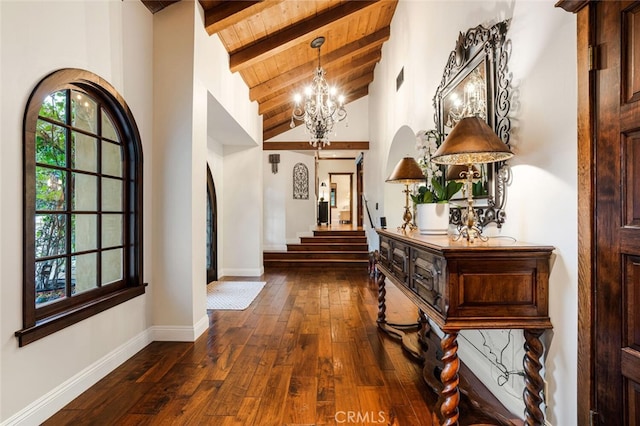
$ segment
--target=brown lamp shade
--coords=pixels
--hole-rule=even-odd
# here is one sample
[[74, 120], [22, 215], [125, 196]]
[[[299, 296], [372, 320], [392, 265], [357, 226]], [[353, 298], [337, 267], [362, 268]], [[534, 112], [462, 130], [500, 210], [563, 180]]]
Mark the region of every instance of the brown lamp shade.
[[[466, 174], [469, 170], [467, 165], [459, 165], [448, 165], [446, 173], [446, 179], [447, 181], [451, 180], [462, 181], [466, 180]], [[481, 173], [474, 164], [472, 167], [472, 172], [473, 174], [472, 179], [478, 179], [481, 177]]]
[[466, 117], [461, 119], [432, 157], [432, 162], [440, 164], [466, 164], [489, 163], [505, 160], [511, 158], [513, 154], [505, 143], [503, 143], [485, 121], [478, 117]]
[[386, 182], [408, 184], [424, 181], [426, 179], [419, 165], [413, 157], [404, 157], [398, 162], [390, 176], [386, 180]]

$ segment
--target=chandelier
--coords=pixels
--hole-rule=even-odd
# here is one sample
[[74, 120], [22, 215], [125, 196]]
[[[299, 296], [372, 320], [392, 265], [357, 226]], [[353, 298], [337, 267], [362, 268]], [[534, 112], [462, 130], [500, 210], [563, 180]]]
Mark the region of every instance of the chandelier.
[[320, 63], [320, 48], [325, 41], [325, 37], [317, 37], [310, 43], [311, 47], [318, 49], [318, 66], [315, 72], [311, 85], [305, 88], [304, 98], [299, 94], [294, 95], [295, 105], [292, 114], [290, 127], [295, 128], [294, 120], [303, 121], [306, 127], [305, 131], [310, 137], [309, 144], [319, 149], [330, 144], [329, 135], [332, 131], [335, 124], [346, 118], [347, 113], [344, 107], [344, 96], [337, 94], [337, 89], [329, 86], [325, 79], [325, 72]]

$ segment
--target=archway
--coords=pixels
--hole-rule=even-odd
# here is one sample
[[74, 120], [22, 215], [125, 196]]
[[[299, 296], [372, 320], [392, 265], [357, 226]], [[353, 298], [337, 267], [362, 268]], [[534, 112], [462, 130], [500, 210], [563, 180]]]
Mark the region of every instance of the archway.
[[206, 254], [207, 276], [207, 283], [217, 280], [217, 259], [218, 255], [217, 251], [217, 199], [211, 171], [207, 163], [207, 203], [206, 226]]
[[[416, 139], [415, 132], [408, 126], [404, 125], [398, 129], [392, 140], [387, 157], [387, 163], [385, 169], [385, 177], [389, 176], [398, 162], [405, 156], [411, 156], [415, 158], [417, 152], [415, 147], [416, 143]], [[403, 192], [404, 186], [399, 184], [387, 183], [384, 186], [384, 214], [387, 220], [387, 225], [390, 229], [401, 225], [403, 221], [402, 217], [404, 212], [405, 196]]]

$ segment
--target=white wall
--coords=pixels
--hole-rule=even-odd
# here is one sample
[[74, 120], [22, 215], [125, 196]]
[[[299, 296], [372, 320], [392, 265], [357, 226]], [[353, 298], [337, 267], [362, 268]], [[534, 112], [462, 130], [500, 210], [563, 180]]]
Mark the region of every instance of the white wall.
[[259, 276], [264, 272], [262, 264], [262, 245], [263, 237], [262, 232], [263, 204], [262, 183], [263, 169], [262, 160], [263, 156], [261, 147], [250, 148], [226, 145], [223, 150], [224, 154], [224, 161], [223, 180], [225, 187], [223, 202], [225, 209], [225, 213], [222, 219], [222, 226], [225, 230], [225, 237], [222, 247], [222, 254], [224, 275], [239, 276]]
[[[202, 24], [202, 10], [197, 2], [179, 2], [153, 16], [139, 0], [66, 1], [0, 1], [0, 62], [11, 67], [2, 66], [0, 110], [9, 112], [1, 115], [0, 180], [4, 200], [0, 228], [0, 265], [3, 296], [0, 300], [2, 347], [0, 353], [0, 423], [5, 424], [38, 424], [152, 340], [193, 340], [207, 328], [205, 258], [206, 162], [209, 158], [217, 185], [218, 213], [226, 220], [219, 224], [219, 267], [228, 266], [231, 273], [261, 274], [262, 156], [258, 142], [261, 135], [261, 120], [257, 113], [257, 104], [248, 102], [248, 90], [239, 77], [228, 71], [228, 56], [216, 38], [207, 36]], [[144, 278], [149, 284], [146, 295], [122, 304], [19, 349], [13, 333], [22, 327], [22, 277], [19, 254], [22, 221], [21, 182], [22, 120], [27, 98], [36, 84], [48, 73], [63, 67], [79, 67], [94, 72], [113, 84], [130, 106], [139, 128], [144, 149]], [[218, 132], [209, 133], [209, 123], [222, 116], [225, 126], [213, 126]], [[51, 31], [52, 22], [74, 22], [72, 26], [58, 25]], [[242, 144], [226, 151], [227, 144]]]
[[[508, 216], [502, 234], [515, 236], [522, 240], [549, 244], [555, 246], [550, 281], [550, 314], [554, 329], [545, 336], [548, 342], [545, 366], [549, 390], [548, 400], [550, 420], [555, 425], [570, 425], [576, 423], [577, 355], [577, 146], [576, 24], [575, 16], [559, 9], [526, 3], [515, 8], [512, 38], [514, 45], [512, 71], [519, 98], [514, 123], [514, 141], [512, 145], [515, 156], [510, 162], [513, 168], [513, 184], [509, 187]], [[527, 46], [526, 50], [514, 46]]]
[[[387, 229], [395, 229], [404, 223], [404, 214], [406, 202], [405, 185], [396, 183], [386, 183], [385, 181], [392, 173], [395, 167], [401, 159], [407, 156], [413, 157], [417, 159], [418, 153], [415, 148], [416, 144], [416, 140], [415, 131], [406, 125], [402, 125], [392, 137], [389, 149], [389, 155], [381, 159], [382, 173], [383, 180], [378, 185], [371, 189], [375, 192], [376, 189], [383, 191], [383, 200], [382, 207], [376, 211], [377, 218], [373, 217], [375, 226], [380, 226], [380, 216], [386, 217]], [[379, 242], [374, 229], [369, 228], [366, 230], [371, 251], [377, 249]], [[408, 200], [412, 215], [415, 214], [412, 201]], [[365, 192], [369, 189], [367, 185], [368, 180], [365, 180]], [[410, 185], [408, 189], [412, 190], [415, 185]], [[389, 207], [384, 208], [385, 204]]]
[[[388, 171], [387, 160], [391, 155], [390, 143], [399, 129], [406, 125], [415, 130], [434, 128], [432, 98], [440, 82], [448, 55], [454, 47], [459, 33], [482, 23], [486, 26], [512, 17], [508, 36], [512, 41], [512, 52], [509, 64], [515, 86], [512, 119], [512, 145], [516, 155], [510, 163], [513, 167], [513, 182], [508, 190], [507, 219], [501, 234], [536, 243], [556, 246], [550, 281], [550, 316], [555, 329], [545, 335], [548, 345], [546, 380], [550, 383], [547, 417], [551, 425], [576, 425], [576, 360], [577, 284], [576, 121], [576, 25], [574, 16], [554, 7], [554, 1], [400, 1], [393, 19], [391, 38], [383, 47], [383, 61], [376, 67], [374, 83], [370, 87], [370, 122], [371, 148], [366, 158], [368, 172], [365, 176], [365, 189], [370, 206], [380, 202], [385, 213], [402, 208], [396, 205], [388, 205], [383, 182]], [[460, 355], [512, 410], [522, 416], [520, 391], [522, 384], [519, 378], [503, 388], [496, 384], [496, 372], [482, 357], [477, 356], [467, 340], [460, 338]], [[521, 369], [521, 333], [517, 332], [508, 359], [516, 369]], [[505, 332], [496, 331], [487, 334], [498, 346], [508, 338]], [[405, 84], [395, 93], [395, 77], [404, 65]], [[479, 338], [474, 332], [464, 334], [472, 342], [477, 342]]]
[[261, 136], [261, 126], [256, 104], [248, 102], [248, 88], [237, 75], [232, 75], [228, 69], [228, 56], [217, 36], [210, 37], [204, 29], [203, 10], [198, 2], [180, 2], [154, 15], [154, 85], [157, 143], [160, 147], [154, 160], [158, 165], [155, 181], [161, 182], [166, 190], [159, 194], [154, 205], [158, 218], [158, 244], [154, 245], [155, 260], [159, 270], [158, 291], [154, 303], [154, 322], [157, 327], [165, 327], [164, 335], [155, 338], [170, 340], [193, 340], [205, 331], [208, 323], [206, 313], [206, 259], [205, 252], [206, 172], [207, 158], [217, 163], [214, 174], [218, 201], [218, 276], [231, 275], [256, 276], [262, 274], [261, 235], [262, 231], [261, 150], [257, 142]]
[[[199, 134], [198, 139], [205, 138], [204, 143], [208, 148], [208, 154], [199, 158], [204, 170], [207, 156], [217, 171], [212, 170], [218, 197], [218, 278], [225, 275], [240, 276], [260, 276], [263, 272], [262, 252], [263, 216], [263, 203], [262, 118], [258, 113], [257, 102], [249, 102], [249, 90], [238, 73], [232, 74], [229, 70], [228, 54], [217, 36], [209, 36], [204, 28], [204, 16], [202, 8], [198, 2], [186, 2], [195, 12], [194, 37], [195, 41], [194, 68], [195, 77], [194, 98], [207, 97], [207, 102], [198, 108], [199, 113], [205, 114], [207, 122], [204, 128], [206, 135]], [[201, 251], [204, 255], [204, 244]]]
[[154, 122], [156, 137], [154, 141], [157, 146], [153, 160], [156, 165], [154, 179], [164, 190], [154, 198], [157, 242], [153, 245], [154, 262], [158, 276], [155, 283], [156, 291], [154, 295], [154, 321], [159, 326], [192, 327], [206, 312], [204, 305], [196, 307], [192, 301], [199, 289], [206, 286], [205, 252], [197, 243], [205, 222], [205, 211], [204, 204], [206, 195], [206, 156], [200, 153], [202, 148], [194, 124], [199, 116], [202, 100], [194, 95], [193, 4], [183, 2], [156, 14], [154, 18]]
[[[304, 153], [289, 151], [263, 151], [262, 161], [263, 165], [264, 201], [264, 250], [286, 250], [286, 243], [299, 243], [299, 236], [309, 234], [316, 221], [315, 164], [315, 160], [311, 152]], [[293, 199], [293, 168], [298, 163], [303, 163], [309, 170], [309, 199]], [[271, 164], [267, 163], [270, 154], [280, 154], [280, 161], [277, 174], [272, 173]]]
[[[0, 186], [3, 198], [0, 228], [0, 260], [2, 296], [0, 300], [1, 359], [0, 402], [0, 422], [12, 422], [22, 420], [27, 424], [39, 423], [149, 341], [145, 332], [150, 326], [149, 299], [153, 293], [154, 276], [150, 250], [144, 251], [144, 280], [151, 283], [145, 295], [131, 300], [19, 349], [13, 332], [22, 328], [22, 282], [21, 259], [22, 235], [22, 120], [27, 99], [36, 84], [46, 75], [59, 68], [77, 67], [96, 73], [111, 83], [127, 102], [136, 120], [142, 140], [144, 155], [144, 243], [148, 248], [154, 244], [152, 200], [154, 191], [152, 153], [153, 134], [152, 108], [152, 16], [140, 1], [61, 2], [4, 0], [0, 4], [0, 61], [3, 65], [0, 83], [1, 132], [0, 157]], [[59, 25], [60, 22], [73, 22], [73, 25]]]
[[[316, 224], [317, 214], [315, 200], [315, 184], [313, 180], [315, 175], [315, 166], [312, 151], [308, 151], [303, 154], [289, 151], [265, 151], [263, 160], [264, 168], [264, 207], [265, 211], [264, 224], [264, 250], [286, 250], [286, 243], [297, 243], [299, 235], [303, 234]], [[368, 112], [368, 96], [346, 104], [347, 118], [336, 125], [332, 140], [345, 141], [369, 141]], [[307, 203], [300, 200], [292, 200], [292, 184], [286, 175], [280, 175], [272, 176], [271, 167], [268, 161], [268, 154], [279, 153], [281, 158], [280, 170], [286, 170], [285, 167], [289, 167], [289, 175], [294, 164], [300, 160], [309, 166], [310, 180], [310, 198]], [[268, 141], [304, 141], [309, 139], [302, 125], [297, 127], [272, 138]], [[322, 160], [320, 167], [333, 160]], [[325, 199], [329, 198], [329, 188], [327, 187]], [[342, 151], [332, 151], [339, 157]], [[330, 150], [330, 146], [324, 151], [323, 156]], [[365, 175], [368, 170], [365, 165]], [[289, 191], [283, 194], [282, 190]], [[328, 176], [326, 180], [328, 186]], [[355, 163], [353, 167], [355, 172]]]

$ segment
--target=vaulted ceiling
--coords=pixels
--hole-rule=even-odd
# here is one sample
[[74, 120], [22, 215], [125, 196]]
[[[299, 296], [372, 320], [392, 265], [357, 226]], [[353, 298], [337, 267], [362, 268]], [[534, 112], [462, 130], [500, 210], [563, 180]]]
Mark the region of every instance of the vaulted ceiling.
[[[199, 0], [205, 12], [205, 28], [210, 35], [217, 34], [228, 52], [230, 71], [239, 73], [249, 88], [250, 100], [259, 102], [259, 112], [263, 118], [263, 139], [267, 140], [290, 129], [294, 93], [302, 93], [304, 87], [311, 81], [314, 69], [318, 66], [317, 50], [310, 46], [311, 41], [320, 35], [327, 38], [321, 49], [321, 63], [326, 72], [327, 82], [336, 85], [349, 103], [367, 95], [369, 83], [373, 82], [374, 68], [381, 58], [382, 43], [389, 39], [391, 22], [398, 0], [361, 1], [335, 0], [303, 0], [225, 1]], [[154, 13], [175, 2], [175, 0], [159, 1], [142, 1]]]

